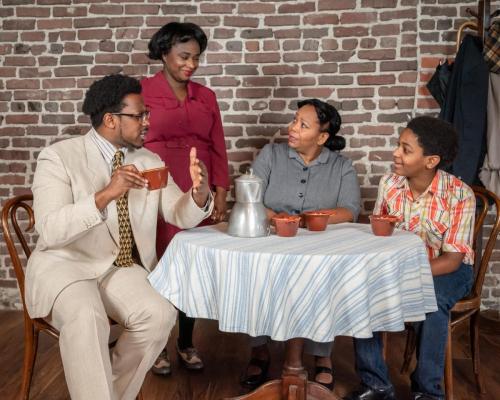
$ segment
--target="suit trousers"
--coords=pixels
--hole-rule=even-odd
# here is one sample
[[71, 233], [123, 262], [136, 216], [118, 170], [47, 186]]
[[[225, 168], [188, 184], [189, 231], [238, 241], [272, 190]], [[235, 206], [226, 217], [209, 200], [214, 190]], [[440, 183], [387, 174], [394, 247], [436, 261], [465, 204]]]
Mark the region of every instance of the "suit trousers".
[[[47, 319], [52, 325], [60, 331], [59, 345], [66, 379], [71, 398], [75, 400], [99, 399], [104, 400], [133, 400], [137, 396], [146, 374], [165, 345], [176, 318], [176, 310], [169, 302], [152, 288], [147, 278], [148, 271], [135, 264], [131, 267], [121, 268], [113, 267], [103, 276], [97, 279], [78, 281], [68, 286], [59, 294]], [[108, 343], [110, 331], [108, 316], [122, 326], [123, 330], [110, 354]]]

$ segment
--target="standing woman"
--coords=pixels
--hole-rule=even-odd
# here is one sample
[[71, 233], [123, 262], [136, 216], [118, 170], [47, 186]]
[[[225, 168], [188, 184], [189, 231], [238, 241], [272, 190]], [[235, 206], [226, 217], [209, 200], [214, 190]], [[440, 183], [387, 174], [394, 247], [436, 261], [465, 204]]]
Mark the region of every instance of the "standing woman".
[[[215, 205], [211, 218], [201, 222], [205, 224], [223, 221], [226, 214], [226, 193], [229, 186], [228, 165], [223, 131], [220, 113], [214, 92], [204, 86], [189, 80], [198, 67], [200, 57], [207, 45], [207, 37], [200, 27], [191, 23], [172, 22], [165, 25], [153, 35], [148, 45], [150, 59], [163, 61], [163, 69], [152, 77], [142, 80], [142, 93], [146, 106], [151, 110], [150, 127], [145, 139], [145, 147], [159, 155], [168, 167], [172, 178], [183, 191], [189, 190], [192, 184], [188, 171], [190, 147], [196, 147], [198, 158], [204, 162], [208, 170], [209, 182], [215, 193]], [[187, 369], [198, 370], [203, 368], [203, 363], [192, 342], [194, 320], [179, 310], [179, 335], [176, 348], [181, 362]], [[160, 258], [171, 239], [181, 229], [158, 220], [157, 243], [157, 253]], [[171, 373], [170, 362], [165, 348], [151, 370], [156, 374], [167, 375]]]

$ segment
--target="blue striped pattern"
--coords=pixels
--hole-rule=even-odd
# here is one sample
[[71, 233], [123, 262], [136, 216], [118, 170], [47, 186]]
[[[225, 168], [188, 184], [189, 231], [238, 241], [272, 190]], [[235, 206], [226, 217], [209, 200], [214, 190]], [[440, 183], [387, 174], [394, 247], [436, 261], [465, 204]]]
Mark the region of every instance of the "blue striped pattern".
[[232, 237], [224, 233], [228, 225], [223, 224], [198, 228], [178, 233], [171, 242], [157, 267], [149, 276], [152, 286], [177, 307], [192, 317], [217, 319], [220, 331], [248, 333], [253, 336], [267, 335], [278, 341], [301, 336], [320, 342], [332, 341], [338, 334], [364, 338], [371, 337], [373, 331], [403, 331], [405, 321], [424, 320], [425, 313], [437, 310], [431, 271], [424, 244], [416, 234], [396, 230], [392, 237], [377, 237], [372, 234], [369, 225], [355, 224], [330, 225], [326, 232], [312, 232], [300, 228], [297, 237], [283, 238], [273, 235], [268, 237], [248, 239]]

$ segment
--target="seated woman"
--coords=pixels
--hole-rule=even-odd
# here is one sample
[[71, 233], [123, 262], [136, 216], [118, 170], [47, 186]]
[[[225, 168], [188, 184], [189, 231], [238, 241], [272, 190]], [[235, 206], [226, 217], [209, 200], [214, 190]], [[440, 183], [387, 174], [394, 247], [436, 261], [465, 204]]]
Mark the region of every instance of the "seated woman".
[[[340, 115], [334, 107], [316, 98], [298, 102], [298, 109], [293, 120], [288, 128], [288, 143], [266, 145], [261, 151], [252, 166], [255, 174], [263, 179], [264, 203], [270, 218], [277, 213], [300, 214], [306, 211], [322, 209], [334, 210], [329, 219], [329, 223], [353, 222], [357, 218], [360, 207], [360, 191], [356, 173], [350, 160], [340, 155], [337, 151], [345, 147], [345, 139], [337, 136], [341, 123]], [[253, 388], [261, 384], [266, 378], [270, 358], [267, 346], [268, 336], [251, 338], [252, 353], [250, 362], [241, 383], [245, 386]], [[332, 343], [318, 343], [306, 340], [305, 352], [316, 356], [315, 381], [329, 388], [333, 388], [333, 379], [331, 357]]]

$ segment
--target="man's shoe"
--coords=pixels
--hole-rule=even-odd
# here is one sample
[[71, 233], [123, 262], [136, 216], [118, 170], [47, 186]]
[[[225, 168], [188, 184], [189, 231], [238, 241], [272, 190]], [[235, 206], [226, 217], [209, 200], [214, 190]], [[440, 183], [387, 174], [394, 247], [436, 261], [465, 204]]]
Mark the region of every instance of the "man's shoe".
[[439, 400], [439, 398], [434, 396], [429, 395], [424, 393], [418, 392], [413, 392], [412, 395], [412, 400]]
[[166, 349], [164, 349], [160, 354], [156, 360], [152, 368], [151, 369], [154, 374], [166, 376], [171, 374], [171, 365]]
[[[245, 374], [241, 379], [240, 382], [241, 385], [249, 389], [254, 389], [264, 383], [267, 377], [268, 370], [270, 361], [268, 360], [263, 360], [255, 358], [252, 358], [249, 363], [246, 369]], [[251, 375], [248, 374], [248, 370], [251, 365], [260, 369], [260, 373]]]
[[344, 396], [344, 400], [396, 400], [393, 389], [382, 390], [370, 388], [366, 386], [362, 386], [360, 390], [356, 391], [345, 397]]
[[181, 363], [186, 369], [191, 370], [196, 370], [198, 371], [203, 369], [204, 365], [198, 352], [195, 347], [189, 347], [185, 349], [181, 349], [176, 345], [177, 352]]

